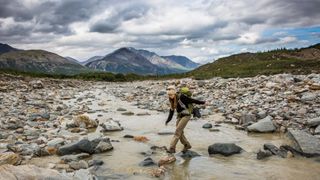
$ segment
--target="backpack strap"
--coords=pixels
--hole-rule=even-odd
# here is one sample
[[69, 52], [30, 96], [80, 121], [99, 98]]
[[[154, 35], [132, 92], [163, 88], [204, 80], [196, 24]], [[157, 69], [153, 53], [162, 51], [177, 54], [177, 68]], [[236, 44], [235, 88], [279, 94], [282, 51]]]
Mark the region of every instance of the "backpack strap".
[[188, 109], [186, 106], [180, 99], [181, 94], [178, 94], [177, 98], [178, 96], [178, 102], [180, 106], [184, 109]]

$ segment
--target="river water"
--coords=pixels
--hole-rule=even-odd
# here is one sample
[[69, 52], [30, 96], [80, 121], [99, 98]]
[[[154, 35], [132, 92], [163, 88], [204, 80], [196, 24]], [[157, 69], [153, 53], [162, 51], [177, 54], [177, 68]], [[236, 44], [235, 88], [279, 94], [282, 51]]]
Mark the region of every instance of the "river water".
[[[173, 179], [177, 180], [194, 179], [264, 179], [272, 180], [277, 179], [320, 179], [320, 163], [315, 160], [301, 157], [287, 158], [283, 158], [275, 156], [270, 157], [264, 160], [256, 160], [256, 154], [260, 148], [262, 148], [264, 143], [271, 143], [279, 147], [281, 145], [288, 142], [286, 136], [282, 134], [248, 134], [244, 131], [235, 130], [234, 126], [226, 124], [221, 124], [218, 132], [211, 132], [207, 129], [203, 129], [202, 125], [207, 122], [214, 124], [215, 117], [208, 117], [204, 119], [194, 120], [189, 122], [185, 130], [185, 135], [193, 146], [192, 150], [202, 155], [191, 159], [183, 159], [178, 156], [175, 163], [166, 166], [167, 170], [165, 176], [161, 179]], [[92, 159], [101, 159], [106, 163], [96, 172], [100, 175], [108, 176], [111, 179], [154, 179], [150, 174], [151, 170], [157, 168], [156, 166], [150, 167], [142, 167], [138, 164], [146, 158], [140, 152], [150, 152], [150, 147], [154, 145], [161, 146], [168, 146], [172, 135], [157, 135], [159, 131], [165, 129], [174, 130], [175, 119], [167, 126], [163, 125], [168, 115], [160, 112], [139, 109], [130, 103], [122, 101], [111, 94], [109, 89], [94, 88], [90, 93], [96, 95], [95, 99], [89, 107], [98, 112], [87, 114], [92, 118], [112, 118], [119, 121], [124, 128], [124, 131], [112, 132], [105, 134], [112, 139], [120, 142], [112, 142], [114, 150], [106, 153], [93, 155]], [[244, 149], [243, 153], [227, 157], [216, 155], [209, 157], [207, 150], [208, 146], [218, 142], [227, 143], [235, 143]], [[121, 107], [135, 113], [146, 112], [150, 114], [146, 116], [129, 116], [121, 115], [121, 112], [115, 110]], [[145, 143], [123, 138], [127, 134], [146, 137], [150, 140]], [[167, 154], [161, 151], [157, 151], [150, 156], [155, 162]], [[179, 143], [176, 150], [179, 151], [184, 147]], [[71, 100], [67, 102], [71, 106], [77, 101]], [[99, 106], [98, 102], [104, 102], [106, 106]], [[80, 96], [89, 92], [82, 92], [78, 94]], [[98, 117], [99, 113], [103, 117]], [[54, 156], [50, 159], [54, 161]], [[46, 162], [51, 162], [49, 158]]]

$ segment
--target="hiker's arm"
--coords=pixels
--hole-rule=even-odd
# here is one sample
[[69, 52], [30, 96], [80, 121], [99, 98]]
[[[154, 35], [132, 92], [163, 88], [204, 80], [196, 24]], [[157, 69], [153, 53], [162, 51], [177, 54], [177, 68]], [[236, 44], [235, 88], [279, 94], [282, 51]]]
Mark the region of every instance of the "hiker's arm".
[[182, 97], [185, 98], [185, 99], [187, 103], [188, 104], [192, 103], [199, 104], [205, 104], [205, 101], [202, 101], [187, 97], [187, 96]]
[[166, 125], [171, 121], [174, 114], [174, 109], [173, 111], [170, 107], [170, 112], [168, 117], [165, 123]]

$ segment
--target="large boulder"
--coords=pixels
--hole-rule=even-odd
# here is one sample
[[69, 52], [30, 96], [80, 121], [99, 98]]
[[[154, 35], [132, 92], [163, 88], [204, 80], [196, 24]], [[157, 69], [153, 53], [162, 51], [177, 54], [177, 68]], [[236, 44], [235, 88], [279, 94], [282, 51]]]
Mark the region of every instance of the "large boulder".
[[73, 118], [73, 122], [76, 127], [87, 128], [94, 128], [98, 126], [98, 123], [94, 120], [90, 119], [87, 115], [81, 115], [77, 116]]
[[276, 128], [273, 123], [272, 121], [272, 117], [271, 116], [267, 116], [267, 117], [247, 127], [247, 130], [250, 132], [258, 132], [263, 133], [272, 132], [276, 130]]
[[293, 148], [301, 154], [307, 157], [318, 156], [320, 156], [320, 139], [319, 139], [312, 135], [304, 131], [299, 130], [295, 130], [290, 128], [288, 130], [288, 136], [292, 141], [294, 143]]
[[118, 131], [122, 131], [123, 129], [124, 128], [120, 126], [122, 125], [118, 122], [113, 120], [106, 120], [108, 121], [100, 122], [99, 124], [102, 128], [101, 132], [102, 131], [103, 132]]
[[213, 154], [220, 154], [225, 156], [229, 156], [235, 154], [241, 153], [242, 149], [242, 148], [238, 146], [233, 143], [216, 143], [214, 144], [209, 146], [208, 148], [208, 152], [210, 155]]
[[310, 127], [315, 127], [320, 125], [320, 117], [316, 118], [310, 119], [307, 121], [307, 125]]
[[188, 150], [187, 151], [178, 153], [177, 155], [183, 158], [192, 158], [196, 157], [201, 156], [201, 155], [194, 151]]
[[41, 179], [60, 180], [62, 179], [67, 180], [72, 180], [72, 178], [66, 175], [62, 174], [55, 170], [42, 168], [32, 165], [23, 165], [19, 166], [7, 165], [3, 165], [1, 166], [0, 167], [0, 179], [7, 180], [20, 180]]
[[76, 142], [75, 142], [59, 147], [58, 152], [59, 155], [64, 155], [78, 153], [87, 153], [91, 154], [96, 153], [100, 153], [108, 151], [112, 149], [114, 149], [113, 148], [110, 142], [109, 138], [98, 138], [91, 141], [90, 141], [87, 139], [82, 139]]

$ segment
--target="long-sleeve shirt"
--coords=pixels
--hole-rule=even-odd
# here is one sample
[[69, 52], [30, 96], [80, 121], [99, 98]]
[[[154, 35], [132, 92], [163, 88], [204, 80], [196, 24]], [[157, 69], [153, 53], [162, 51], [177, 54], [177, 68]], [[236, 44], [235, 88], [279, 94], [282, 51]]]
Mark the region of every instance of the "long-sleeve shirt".
[[[180, 97], [181, 102], [188, 108], [189, 104], [195, 103], [196, 104], [205, 104], [205, 101], [202, 101], [191, 98], [183, 94], [181, 94]], [[174, 114], [174, 109], [170, 109], [170, 112], [166, 122], [170, 122], [171, 121]], [[185, 109], [178, 103], [177, 102], [177, 107], [176, 109], [178, 113], [179, 113]]]

